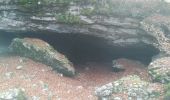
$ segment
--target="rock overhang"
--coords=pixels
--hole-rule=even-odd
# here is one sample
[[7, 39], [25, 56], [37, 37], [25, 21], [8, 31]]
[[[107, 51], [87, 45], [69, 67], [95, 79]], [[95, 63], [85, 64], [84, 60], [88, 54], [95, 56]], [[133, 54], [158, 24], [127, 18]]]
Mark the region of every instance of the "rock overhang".
[[[55, 49], [67, 56], [73, 63], [84, 63], [93, 61], [102, 62], [110, 62], [114, 59], [123, 58], [127, 58], [141, 61], [142, 63], [149, 64], [149, 62], [153, 59], [151, 58], [159, 53], [159, 50], [150, 44], [148, 44], [144, 42], [138, 41], [138, 40], [134, 42], [134, 41], [128, 43], [128, 42], [123, 40], [118, 43], [114, 43], [114, 41], [102, 38], [94, 35], [84, 34], [76, 34], [70, 33], [64, 34], [54, 33], [50, 32], [46, 33], [36, 32], [38, 33], [32, 32], [28, 32], [26, 33], [22, 33], [15, 35], [11, 36], [11, 40], [12, 39], [16, 37], [24, 38], [27, 37], [34, 38], [38, 38], [43, 40], [47, 42], [52, 45]], [[10, 36], [10, 34], [15, 34], [13, 33], [5, 33], [7, 37], [8, 36]], [[6, 36], [4, 34], [0, 34], [4, 37]], [[11, 41], [10, 38], [9, 41]]]

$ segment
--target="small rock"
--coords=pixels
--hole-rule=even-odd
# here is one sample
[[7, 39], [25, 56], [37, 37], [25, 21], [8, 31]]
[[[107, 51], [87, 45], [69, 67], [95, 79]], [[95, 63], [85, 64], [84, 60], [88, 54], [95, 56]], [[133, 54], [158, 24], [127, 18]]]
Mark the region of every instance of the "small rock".
[[63, 74], [59, 74], [60, 77], [63, 77]]
[[21, 57], [19, 60], [20, 63], [23, 63], [23, 59]]
[[5, 75], [7, 79], [11, 79], [13, 77], [14, 73], [12, 72], [9, 72], [5, 73]]
[[123, 100], [119, 97], [115, 97], [114, 100]]
[[24, 67], [20, 65], [15, 68], [18, 70], [20, 70]]
[[37, 87], [37, 84], [33, 84], [32, 87], [35, 88]]
[[33, 95], [32, 100], [40, 100], [40, 97], [34, 96]]
[[43, 91], [48, 91], [49, 87], [50, 86], [46, 83], [42, 82], [41, 85], [42, 85]]
[[92, 98], [94, 96], [90, 95], [89, 94], [88, 98]]
[[45, 72], [45, 69], [40, 70], [43, 72]]
[[83, 86], [77, 86], [77, 89], [83, 89]]
[[123, 65], [116, 60], [114, 60], [113, 63], [112, 68], [114, 72], [118, 72], [123, 71], [125, 70], [124, 65]]

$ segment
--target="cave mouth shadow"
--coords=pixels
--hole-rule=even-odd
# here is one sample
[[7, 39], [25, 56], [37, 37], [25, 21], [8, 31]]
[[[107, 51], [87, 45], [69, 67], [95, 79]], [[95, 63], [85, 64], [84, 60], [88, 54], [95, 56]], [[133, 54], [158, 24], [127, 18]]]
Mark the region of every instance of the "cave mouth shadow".
[[8, 39], [6, 40], [8, 43], [9, 45], [12, 40], [12, 39], [17, 37], [22, 38], [26, 37], [37, 38], [41, 39], [47, 42], [51, 45], [58, 51], [63, 54], [66, 55], [71, 62], [76, 65], [77, 64], [84, 64], [87, 62], [112, 62], [112, 60], [120, 58], [125, 58], [135, 60], [137, 60], [147, 65], [151, 62], [153, 56], [159, 54], [159, 50], [154, 47], [150, 45], [144, 45], [140, 47], [119, 47], [108, 45], [107, 46], [106, 40], [104, 40], [101, 38], [93, 36], [88, 35], [76, 34], [62, 34], [48, 33], [50, 32], [44, 33], [40, 33], [28, 32], [26, 33], [20, 33], [16, 35], [10, 35], [13, 33], [8, 33], [0, 34], [2, 38], [3, 37]]

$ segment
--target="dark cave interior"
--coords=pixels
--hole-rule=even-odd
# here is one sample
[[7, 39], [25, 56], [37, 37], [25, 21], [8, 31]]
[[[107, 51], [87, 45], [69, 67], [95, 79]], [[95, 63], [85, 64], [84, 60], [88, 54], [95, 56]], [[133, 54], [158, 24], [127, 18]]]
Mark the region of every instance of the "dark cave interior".
[[115, 59], [120, 58], [126, 58], [130, 59], [137, 60], [145, 64], [149, 64], [151, 61], [153, 56], [157, 55], [159, 52], [160, 51], [150, 45], [145, 45], [141, 47], [130, 47], [122, 48], [111, 46], [106, 44], [106, 41], [98, 37], [91, 36], [87, 35], [73, 34], [60, 34], [48, 33], [50, 34], [42, 33], [37, 33], [31, 32], [15, 34], [6, 32], [7, 33], [2, 32], [4, 33], [0, 33], [0, 45], [9, 45], [13, 38], [17, 38], [15, 37], [21, 38], [28, 37], [39, 38], [46, 41], [47, 42], [53, 46], [56, 50], [65, 55], [75, 64], [83, 64], [87, 62], [110, 62]]

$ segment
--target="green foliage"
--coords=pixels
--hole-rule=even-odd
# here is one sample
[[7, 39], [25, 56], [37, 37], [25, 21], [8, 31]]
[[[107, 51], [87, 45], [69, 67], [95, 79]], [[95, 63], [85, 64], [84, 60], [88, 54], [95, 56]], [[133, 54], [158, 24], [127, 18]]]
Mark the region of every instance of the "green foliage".
[[79, 24], [82, 23], [82, 22], [79, 16], [78, 15], [74, 15], [70, 13], [59, 13], [61, 14], [56, 14], [55, 16], [57, 21], [61, 23], [71, 23], [69, 24], [75, 23]]
[[80, 11], [81, 15], [84, 15], [89, 16], [93, 14], [94, 12], [94, 10], [90, 8], [85, 8]]

